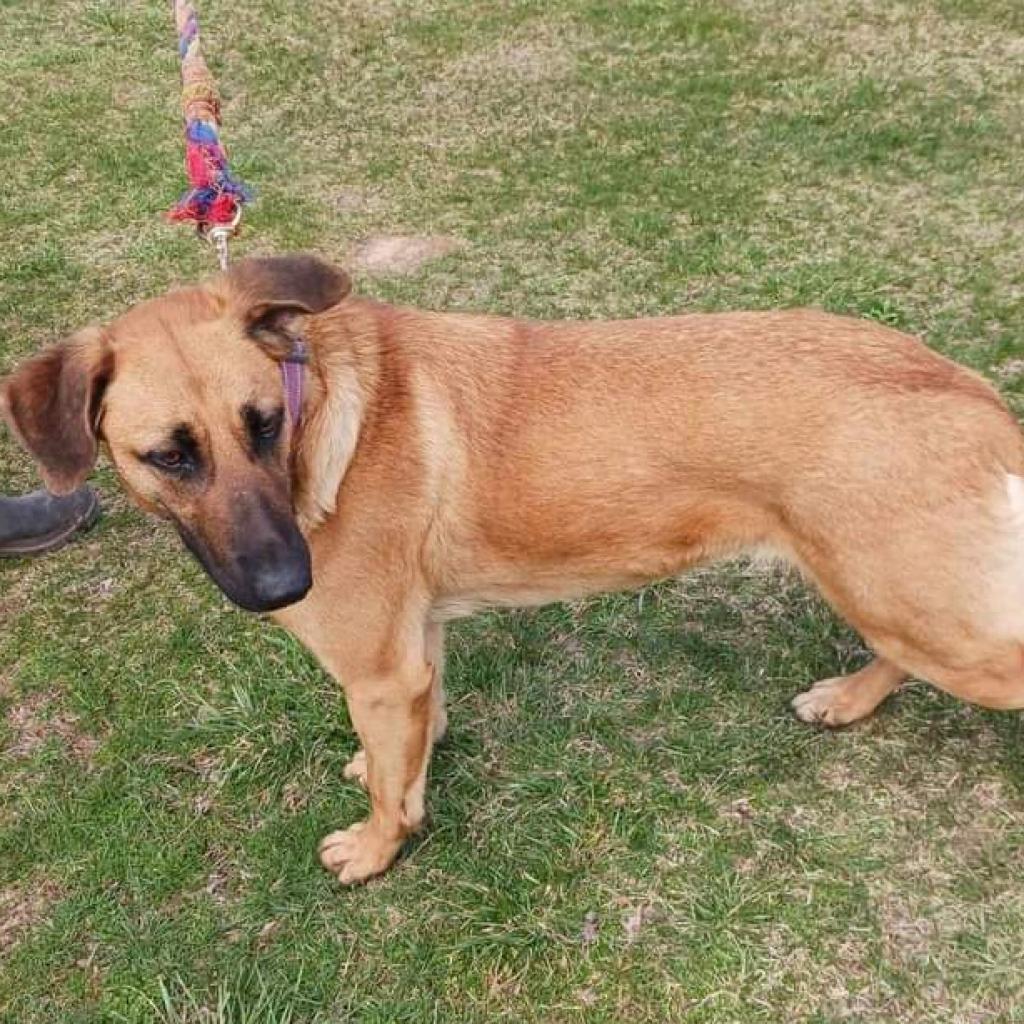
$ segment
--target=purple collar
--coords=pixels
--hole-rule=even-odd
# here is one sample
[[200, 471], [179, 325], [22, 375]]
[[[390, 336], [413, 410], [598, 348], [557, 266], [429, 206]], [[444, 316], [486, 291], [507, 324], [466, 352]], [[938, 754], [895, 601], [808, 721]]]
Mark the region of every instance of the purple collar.
[[308, 352], [304, 339], [298, 337], [294, 342], [291, 353], [280, 363], [284, 393], [289, 416], [293, 430], [298, 428], [301, 418], [303, 400], [304, 366], [308, 361]]

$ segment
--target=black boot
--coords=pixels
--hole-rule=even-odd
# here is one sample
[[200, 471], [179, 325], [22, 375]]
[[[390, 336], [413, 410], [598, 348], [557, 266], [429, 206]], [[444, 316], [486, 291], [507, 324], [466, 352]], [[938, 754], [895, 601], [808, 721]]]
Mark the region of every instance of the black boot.
[[62, 546], [80, 529], [86, 529], [94, 523], [99, 513], [99, 503], [94, 491], [85, 485], [66, 497], [56, 497], [42, 490], [18, 497], [0, 496], [0, 556], [20, 556], [46, 552]]

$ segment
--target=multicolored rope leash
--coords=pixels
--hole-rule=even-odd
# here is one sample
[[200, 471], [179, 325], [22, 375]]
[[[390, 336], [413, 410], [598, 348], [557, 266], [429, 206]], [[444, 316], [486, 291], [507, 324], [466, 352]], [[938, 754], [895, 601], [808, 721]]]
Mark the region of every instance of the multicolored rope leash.
[[[221, 271], [228, 269], [228, 241], [238, 228], [244, 204], [251, 200], [250, 190], [230, 172], [225, 150], [219, 138], [220, 104], [215, 82], [201, 53], [198, 19], [194, 6], [189, 0], [172, 0], [181, 62], [182, 88], [182, 108], [185, 124], [186, 150], [186, 171], [191, 187], [168, 213], [169, 220], [195, 223], [199, 233], [214, 243]], [[283, 390], [289, 415], [295, 430], [299, 427], [303, 403], [304, 365], [308, 360], [305, 340], [296, 338], [292, 352], [280, 364]]]
[[225, 150], [219, 138], [220, 104], [215, 82], [201, 53], [198, 18], [193, 4], [187, 0], [172, 0], [181, 62], [182, 92], [182, 109], [185, 125], [186, 151], [185, 165], [190, 188], [168, 213], [169, 220], [195, 223], [198, 231], [215, 245], [222, 271], [227, 268], [227, 241], [237, 230], [244, 204], [251, 199], [250, 190], [230, 172]]

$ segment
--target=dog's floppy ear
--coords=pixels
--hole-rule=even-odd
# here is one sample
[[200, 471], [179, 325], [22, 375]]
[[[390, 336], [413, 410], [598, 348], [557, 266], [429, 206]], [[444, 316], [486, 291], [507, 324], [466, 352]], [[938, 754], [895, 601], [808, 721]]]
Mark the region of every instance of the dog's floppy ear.
[[[230, 270], [227, 278], [233, 301], [250, 333], [258, 340], [273, 349], [274, 336], [283, 332], [289, 320], [297, 315], [320, 313], [340, 302], [351, 291], [351, 281], [345, 273], [315, 256], [300, 254], [280, 257], [252, 258], [241, 261]], [[287, 355], [287, 351], [271, 352], [279, 357]]]
[[85, 329], [66, 341], [50, 346], [24, 363], [0, 384], [0, 411], [22, 444], [37, 461], [47, 488], [55, 494], [68, 494], [83, 483], [96, 462], [102, 398], [113, 372], [114, 359], [102, 329], [94, 327]]

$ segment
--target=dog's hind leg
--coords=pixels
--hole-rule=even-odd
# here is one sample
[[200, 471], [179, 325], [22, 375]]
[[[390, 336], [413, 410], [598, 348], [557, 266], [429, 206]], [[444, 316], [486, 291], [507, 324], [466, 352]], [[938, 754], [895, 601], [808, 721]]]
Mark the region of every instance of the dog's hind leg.
[[936, 666], [927, 676], [935, 685], [949, 693], [962, 699], [987, 708], [999, 710], [1024, 710], [1024, 644], [1007, 643], [996, 653], [973, 668]]
[[883, 658], [877, 658], [864, 668], [849, 675], [822, 680], [793, 699], [792, 706], [798, 718], [805, 722], [833, 727], [845, 726], [870, 715], [884, 699], [897, 689], [907, 677], [907, 672]]
[[[826, 680], [794, 700], [793, 706], [801, 720], [841, 726], [866, 715], [910, 674], [965, 700], [995, 709], [1024, 709], [1024, 480], [1012, 474], [1003, 481], [987, 477], [958, 493], [913, 510], [908, 501], [904, 513], [915, 529], [886, 533], [875, 532], [868, 543], [856, 544], [857, 537], [832, 536], [827, 544], [804, 549], [802, 562], [832, 604], [882, 657], [850, 677]], [[828, 550], [831, 559], [820, 558], [820, 550]]]

